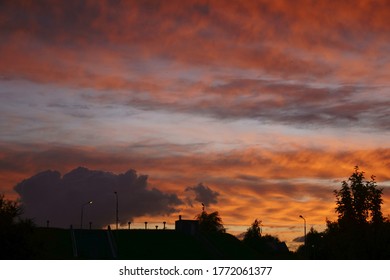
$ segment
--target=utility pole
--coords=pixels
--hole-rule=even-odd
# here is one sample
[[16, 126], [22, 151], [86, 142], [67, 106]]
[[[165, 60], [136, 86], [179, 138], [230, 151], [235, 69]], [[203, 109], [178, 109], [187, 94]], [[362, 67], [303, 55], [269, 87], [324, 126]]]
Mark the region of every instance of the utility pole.
[[119, 207], [118, 202], [118, 193], [115, 191], [114, 193], [116, 197], [116, 230], [118, 230], [119, 222], [119, 209], [118, 205]]
[[304, 243], [305, 251], [307, 251], [306, 244], [307, 244], [306, 241], [307, 237], [306, 236], [306, 220], [302, 215], [298, 216], [304, 220]]

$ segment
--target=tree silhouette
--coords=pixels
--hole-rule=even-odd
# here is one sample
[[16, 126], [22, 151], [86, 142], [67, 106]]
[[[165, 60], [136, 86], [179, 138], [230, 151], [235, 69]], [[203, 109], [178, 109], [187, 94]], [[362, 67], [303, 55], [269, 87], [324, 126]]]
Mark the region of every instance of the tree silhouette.
[[381, 205], [383, 202], [381, 197], [383, 189], [378, 189], [374, 176], [371, 177], [371, 181], [365, 181], [364, 172], [358, 170], [360, 169], [356, 166], [353, 174], [349, 177], [348, 181], [343, 181], [341, 189], [339, 191], [335, 190], [334, 193], [337, 199], [336, 203], [337, 207], [335, 209], [338, 214], [338, 222], [341, 227], [349, 227], [352, 225], [361, 225], [369, 223], [376, 224], [382, 223], [384, 221], [381, 209]]
[[385, 220], [381, 211], [383, 189], [378, 188], [373, 175], [370, 181], [365, 180], [364, 171], [360, 171], [358, 166], [355, 166], [353, 174], [347, 180], [342, 182], [342, 188], [338, 191], [334, 191], [336, 198], [336, 206], [335, 210], [338, 215], [338, 220], [334, 222], [327, 221], [327, 229], [325, 230], [324, 241], [331, 245], [332, 250], [327, 252], [327, 257], [346, 259], [376, 259], [387, 258], [390, 256], [389, 235], [389, 225]]
[[306, 236], [306, 246], [302, 245], [298, 248], [297, 253], [301, 258], [308, 259], [324, 259], [326, 255], [326, 251], [332, 249], [332, 247], [326, 247], [323, 242], [324, 238], [324, 233], [319, 232], [312, 227], [311, 227], [309, 231]]
[[0, 259], [27, 259], [33, 257], [33, 248], [31, 240], [31, 236], [34, 226], [31, 220], [27, 219], [21, 219], [22, 209], [18, 202], [5, 199], [4, 195], [0, 195]]
[[245, 233], [244, 237], [242, 241], [244, 244], [256, 251], [261, 259], [267, 259], [288, 258], [289, 256], [289, 251], [285, 243], [280, 241], [278, 238], [267, 234], [262, 237], [261, 230], [261, 221], [256, 219], [255, 220]]
[[218, 211], [213, 212], [209, 214], [205, 211], [203, 210], [202, 212], [195, 217], [199, 222], [199, 229], [204, 232], [220, 232], [222, 233], [227, 232], [226, 231], [223, 225], [221, 217], [219, 215]]
[[390, 259], [390, 221], [384, 218], [381, 211], [382, 199], [382, 189], [377, 186], [374, 175], [369, 182], [366, 180], [363, 172], [356, 166], [353, 173], [347, 180], [342, 182], [341, 189], [333, 191], [336, 197], [336, 204], [335, 211], [338, 215], [337, 221], [331, 221], [327, 220], [327, 228], [322, 233], [318, 232], [313, 229], [307, 234], [307, 242], [306, 247], [302, 245], [297, 252], [298, 257], [308, 259]]
[[257, 240], [261, 238], [261, 221], [260, 221], [256, 219], [255, 220], [252, 224], [251, 227], [249, 227], [245, 233], [243, 240], [244, 242], [248, 242]]

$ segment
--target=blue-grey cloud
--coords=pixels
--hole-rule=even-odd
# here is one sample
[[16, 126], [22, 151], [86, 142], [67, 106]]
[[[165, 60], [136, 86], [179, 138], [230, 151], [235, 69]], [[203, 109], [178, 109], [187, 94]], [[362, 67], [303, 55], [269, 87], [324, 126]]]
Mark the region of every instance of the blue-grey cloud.
[[[191, 192], [195, 195], [194, 200], [200, 203], [202, 203], [206, 206], [208, 206], [212, 204], [216, 204], [218, 202], [217, 197], [218, 199], [219, 193], [215, 191], [214, 191], [207, 186], [206, 187], [203, 183], [199, 183], [198, 185], [191, 187], [187, 187], [185, 191], [187, 192]], [[191, 200], [190, 198], [190, 203], [192, 204]]]
[[[134, 169], [122, 174], [100, 171], [80, 167], [62, 176], [58, 171], [45, 171], [37, 174], [21, 182], [15, 186], [15, 190], [20, 196], [26, 217], [32, 218], [39, 226], [49, 220], [52, 226], [65, 227], [72, 225], [78, 227], [81, 222], [81, 214], [83, 210], [85, 224], [92, 222], [95, 227], [103, 227], [116, 221], [116, 191], [118, 198], [119, 221], [124, 224], [136, 217], [146, 215], [168, 215], [178, 211], [176, 207], [183, 203], [175, 194], [163, 192], [155, 188], [148, 189], [147, 175], [138, 175]], [[84, 205], [90, 201], [94, 202], [90, 205]]]

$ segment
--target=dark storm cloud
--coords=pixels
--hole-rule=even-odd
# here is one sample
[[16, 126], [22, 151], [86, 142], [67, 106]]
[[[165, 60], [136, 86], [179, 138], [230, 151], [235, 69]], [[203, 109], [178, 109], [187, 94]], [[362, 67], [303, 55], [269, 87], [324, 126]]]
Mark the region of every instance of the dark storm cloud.
[[[183, 203], [175, 194], [165, 193], [155, 188], [148, 189], [147, 176], [138, 174], [133, 169], [118, 175], [108, 172], [91, 170], [80, 167], [62, 176], [58, 171], [47, 171], [39, 173], [21, 182], [15, 186], [15, 191], [19, 194], [27, 217], [33, 218], [38, 225], [42, 225], [46, 220], [50, 220], [52, 226], [66, 227], [72, 224], [78, 227], [80, 223], [81, 209], [84, 208], [85, 223], [92, 222], [95, 227], [102, 227], [115, 222], [116, 197], [114, 192], [118, 193], [120, 223], [124, 224], [136, 217], [147, 215], [168, 215], [178, 211], [176, 207]], [[82, 206], [92, 200], [94, 204]]]
[[192, 192], [196, 195], [195, 196], [194, 200], [200, 203], [202, 203], [206, 206], [210, 206], [211, 204], [215, 204], [218, 202], [217, 197], [218, 199], [219, 193], [215, 191], [214, 191], [207, 186], [206, 187], [203, 183], [199, 183], [198, 185], [191, 187], [187, 187], [185, 191], [188, 192]]

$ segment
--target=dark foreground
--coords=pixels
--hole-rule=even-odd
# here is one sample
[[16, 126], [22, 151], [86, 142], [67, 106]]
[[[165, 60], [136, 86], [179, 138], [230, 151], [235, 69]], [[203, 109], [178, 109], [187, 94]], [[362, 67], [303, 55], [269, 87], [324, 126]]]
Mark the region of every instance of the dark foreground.
[[[214, 233], [190, 235], [173, 230], [78, 230], [47, 228], [35, 228], [33, 235], [34, 252], [31, 256], [32, 259], [106, 259], [143, 259], [147, 260], [196, 259], [206, 260], [221, 259], [256, 259], [269, 258], [246, 246], [242, 242], [232, 235], [224, 233]], [[283, 259], [291, 257], [288, 251], [274, 256]]]

